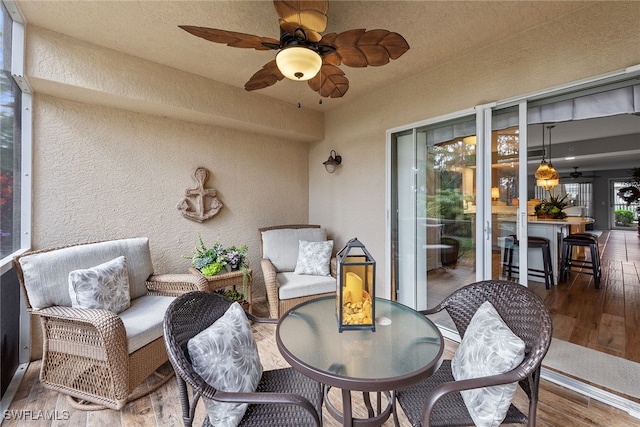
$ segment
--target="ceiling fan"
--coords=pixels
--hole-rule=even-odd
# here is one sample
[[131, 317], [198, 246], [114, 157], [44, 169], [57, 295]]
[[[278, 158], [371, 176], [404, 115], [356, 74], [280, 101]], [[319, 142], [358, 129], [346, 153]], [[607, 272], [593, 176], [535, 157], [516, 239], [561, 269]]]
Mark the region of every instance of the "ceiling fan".
[[245, 89], [251, 91], [269, 87], [286, 77], [298, 81], [308, 81], [309, 87], [323, 97], [337, 98], [344, 96], [350, 86], [344, 72], [337, 66], [343, 64], [350, 67], [380, 66], [400, 57], [409, 49], [409, 45], [400, 34], [382, 29], [369, 30], [361, 29], [353, 29], [340, 33], [320, 34], [326, 29], [327, 21], [328, 1], [275, 0], [274, 5], [279, 18], [280, 39], [252, 35], [231, 31], [187, 25], [179, 25], [182, 29], [194, 35], [213, 42], [226, 44], [232, 47], [260, 50], [277, 50], [276, 58], [267, 63], [246, 82]]
[[578, 171], [578, 167], [574, 167], [574, 172], [569, 173], [567, 176], [560, 177], [563, 178], [571, 178], [572, 180], [582, 178], [598, 178], [601, 176], [595, 175], [584, 175], [582, 172]]

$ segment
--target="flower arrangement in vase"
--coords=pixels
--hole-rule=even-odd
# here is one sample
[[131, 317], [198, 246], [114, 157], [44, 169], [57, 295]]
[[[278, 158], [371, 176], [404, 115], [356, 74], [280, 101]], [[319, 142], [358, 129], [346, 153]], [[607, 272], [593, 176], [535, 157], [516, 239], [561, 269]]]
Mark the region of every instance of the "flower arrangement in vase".
[[[230, 290], [224, 291], [230, 295], [224, 295], [235, 301], [240, 301], [244, 299], [247, 294], [247, 287], [250, 273], [246, 255], [248, 249], [247, 245], [225, 247], [217, 240], [211, 247], [207, 248], [199, 234], [198, 242], [191, 256], [186, 258], [191, 259], [193, 267], [199, 271], [205, 276], [214, 276], [222, 272], [241, 271], [243, 275], [243, 287], [242, 294], [238, 295], [232, 294]], [[234, 292], [238, 293], [234, 288]]]

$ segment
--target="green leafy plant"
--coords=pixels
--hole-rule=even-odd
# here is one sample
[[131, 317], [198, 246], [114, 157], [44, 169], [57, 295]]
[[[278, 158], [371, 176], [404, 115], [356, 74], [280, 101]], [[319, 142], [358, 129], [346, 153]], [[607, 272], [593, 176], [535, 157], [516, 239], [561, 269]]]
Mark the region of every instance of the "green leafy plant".
[[219, 293], [232, 301], [235, 301], [241, 303], [246, 300], [245, 299], [245, 295], [235, 289], [226, 289], [228, 290], [224, 290], [216, 291]]
[[214, 276], [222, 272], [227, 265], [230, 270], [240, 270], [243, 275], [243, 294], [247, 296], [248, 290], [248, 282], [250, 274], [249, 267], [246, 257], [248, 249], [248, 245], [224, 247], [218, 240], [209, 248], [203, 243], [202, 236], [198, 235], [198, 242], [191, 256], [186, 258], [191, 260], [193, 267], [200, 271], [204, 276]]
[[570, 203], [566, 201], [567, 195], [566, 193], [561, 199], [559, 195], [557, 196], [550, 194], [548, 199], [542, 199], [539, 203], [535, 205], [534, 209], [537, 216], [542, 216], [546, 215], [556, 219], [562, 219], [567, 217], [567, 214], [563, 211]]
[[627, 226], [631, 226], [633, 222], [634, 218], [634, 215], [632, 211], [623, 209], [619, 209], [615, 211], [615, 221], [616, 225]]

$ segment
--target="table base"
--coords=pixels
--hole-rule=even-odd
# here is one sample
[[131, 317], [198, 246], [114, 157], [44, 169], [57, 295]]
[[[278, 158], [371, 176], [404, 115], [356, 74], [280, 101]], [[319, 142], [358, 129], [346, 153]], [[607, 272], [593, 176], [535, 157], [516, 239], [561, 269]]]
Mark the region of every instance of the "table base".
[[[369, 392], [363, 392], [363, 399], [368, 412], [368, 419], [353, 418], [351, 399], [351, 391], [342, 389], [343, 410], [341, 411], [333, 405], [329, 397], [329, 390], [333, 387], [326, 385], [324, 387], [324, 400], [326, 408], [333, 418], [340, 422], [345, 426], [378, 427], [382, 425], [391, 415], [393, 407], [391, 393], [387, 391], [385, 392], [377, 392], [377, 407], [375, 411], [372, 405]], [[387, 401], [386, 407], [382, 410], [382, 403], [381, 396], [384, 393]]]

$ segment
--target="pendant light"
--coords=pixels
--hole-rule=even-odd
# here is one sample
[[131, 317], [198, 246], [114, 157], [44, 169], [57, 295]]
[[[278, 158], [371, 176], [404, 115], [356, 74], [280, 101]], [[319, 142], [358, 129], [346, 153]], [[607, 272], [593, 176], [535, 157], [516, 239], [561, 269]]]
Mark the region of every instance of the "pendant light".
[[536, 184], [548, 191], [553, 187], [559, 184], [559, 176], [557, 172], [553, 167], [551, 163], [551, 154], [550, 150], [551, 142], [551, 129], [556, 126], [548, 126], [549, 134], [549, 163], [546, 162], [545, 157], [546, 152], [544, 148], [544, 125], [543, 123], [542, 136], [543, 154], [543, 158], [535, 174]]

